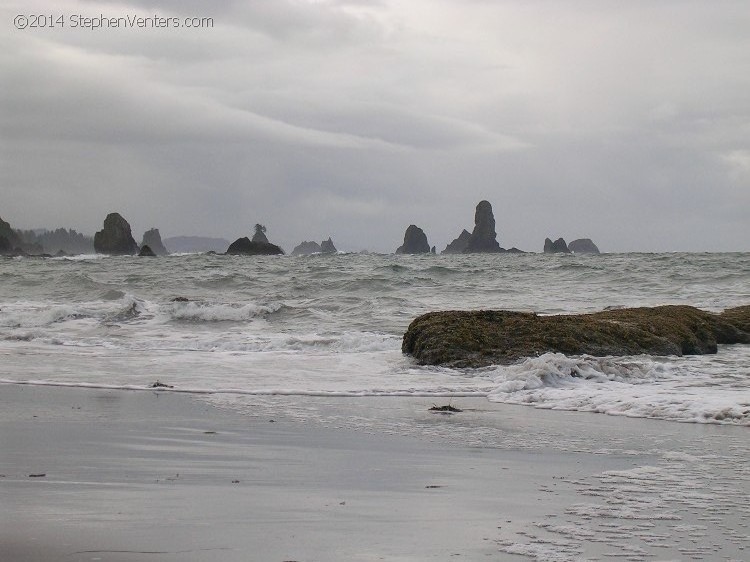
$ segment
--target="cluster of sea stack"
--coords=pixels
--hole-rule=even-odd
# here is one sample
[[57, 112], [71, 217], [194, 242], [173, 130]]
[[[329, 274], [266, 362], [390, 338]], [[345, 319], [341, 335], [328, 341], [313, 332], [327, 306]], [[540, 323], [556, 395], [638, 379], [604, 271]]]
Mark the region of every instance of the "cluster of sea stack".
[[[104, 221], [103, 228], [94, 235], [93, 248], [96, 253], [115, 255], [163, 256], [169, 253], [163, 243], [158, 229], [153, 228], [144, 233], [140, 244], [132, 237], [130, 224], [117, 212], [108, 214]], [[525, 253], [517, 248], [504, 249], [498, 244], [492, 205], [487, 201], [482, 201], [476, 206], [474, 227], [471, 233], [465, 230], [440, 253], [448, 254], [491, 253]], [[265, 226], [256, 223], [253, 238], [242, 237], [229, 244], [225, 253], [229, 255], [273, 255], [284, 254], [283, 248], [268, 241]], [[0, 219], [0, 255], [45, 255], [39, 245], [26, 242], [9, 225]], [[406, 230], [403, 244], [395, 250], [397, 254], [409, 254], [436, 253], [436, 246], [430, 246], [423, 230], [412, 223]], [[547, 238], [544, 244], [544, 253], [599, 253], [599, 248], [589, 239], [578, 239], [568, 245], [562, 237], [554, 242]], [[293, 249], [292, 255], [335, 254], [337, 250], [331, 238], [321, 242], [303, 241]], [[65, 255], [62, 251], [56, 255]]]
[[[484, 199], [477, 204], [475, 212], [475, 225], [471, 233], [464, 229], [457, 238], [447, 245], [441, 254], [498, 253], [525, 253], [514, 247], [507, 249], [503, 248], [498, 244], [494, 216], [491, 204]], [[435, 246], [430, 247], [426, 235], [422, 229], [412, 224], [406, 229], [403, 245], [396, 249], [397, 254], [437, 253]], [[548, 238], [544, 242], [544, 253], [599, 253], [597, 246], [589, 239], [581, 239], [575, 240], [568, 245], [562, 237], [553, 242]]]

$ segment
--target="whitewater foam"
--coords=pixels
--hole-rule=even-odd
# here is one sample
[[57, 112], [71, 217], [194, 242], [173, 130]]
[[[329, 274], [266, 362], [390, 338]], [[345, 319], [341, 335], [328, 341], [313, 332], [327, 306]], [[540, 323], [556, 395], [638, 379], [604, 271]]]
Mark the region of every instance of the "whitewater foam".
[[[721, 349], [724, 356], [719, 369], [713, 356], [676, 357], [659, 359], [644, 356], [620, 358], [570, 357], [557, 353], [550, 353], [509, 366], [497, 367], [494, 371], [494, 381], [497, 385], [488, 395], [488, 400], [513, 404], [525, 404], [540, 408], [590, 412], [637, 417], [655, 418], [687, 422], [750, 425], [750, 380], [747, 376], [750, 357], [750, 346], [735, 346]], [[737, 372], [744, 373], [742, 382], [737, 380]]]
[[650, 357], [607, 358], [577, 357], [549, 354], [510, 366], [485, 369], [436, 369], [416, 365], [400, 352], [402, 335], [412, 318], [429, 310], [496, 308], [550, 313], [600, 310], [608, 307], [684, 303], [716, 310], [750, 301], [750, 256], [745, 255], [568, 256], [562, 261], [542, 255], [502, 256], [398, 256], [339, 254], [334, 259], [277, 257], [235, 258], [192, 254], [153, 260], [120, 257], [82, 256], [37, 260], [0, 260], [0, 350], [4, 354], [1, 375], [7, 379], [90, 384], [139, 385], [154, 377], [166, 377], [179, 388], [328, 393], [356, 396], [398, 392], [408, 395], [455, 392], [486, 396], [492, 401], [549, 408], [706, 423], [750, 425], [750, 346], [722, 347], [716, 356], [655, 359]]

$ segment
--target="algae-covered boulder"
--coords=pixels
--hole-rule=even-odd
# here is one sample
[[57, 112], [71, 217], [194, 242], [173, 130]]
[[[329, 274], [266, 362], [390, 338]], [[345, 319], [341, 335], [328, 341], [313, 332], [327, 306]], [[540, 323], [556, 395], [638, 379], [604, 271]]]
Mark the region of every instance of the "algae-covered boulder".
[[750, 333], [750, 305], [746, 305], [724, 310], [720, 315], [720, 318], [729, 324], [740, 330]]
[[94, 249], [98, 253], [117, 255], [134, 255], [138, 253], [139, 249], [137, 244], [132, 236], [130, 225], [119, 213], [109, 213], [104, 221], [103, 230], [96, 232], [94, 238]]
[[507, 364], [523, 358], [536, 356], [549, 352], [558, 352], [572, 355], [615, 356], [643, 354], [657, 355], [716, 354], [717, 344], [750, 343], [749, 318], [750, 307], [741, 307], [717, 314], [686, 306], [660, 306], [658, 307], [609, 310], [591, 314], [542, 316], [531, 313], [508, 311], [449, 311], [428, 313], [417, 318], [412, 322], [403, 337], [402, 351], [413, 356], [421, 364], [442, 365], [458, 367], [477, 367], [495, 364]]

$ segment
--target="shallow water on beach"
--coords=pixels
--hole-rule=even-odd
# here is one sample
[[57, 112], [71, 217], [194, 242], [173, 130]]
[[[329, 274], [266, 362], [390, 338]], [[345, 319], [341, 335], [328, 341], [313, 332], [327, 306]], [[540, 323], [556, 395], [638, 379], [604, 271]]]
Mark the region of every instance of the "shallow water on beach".
[[561, 409], [690, 422], [750, 425], [750, 346], [724, 346], [713, 356], [596, 358], [548, 354], [510, 366], [471, 370], [422, 367], [400, 353], [401, 337], [412, 318], [430, 310], [491, 308], [533, 311], [542, 314], [595, 311], [613, 307], [684, 303], [713, 311], [750, 303], [750, 253], [728, 254], [670, 254], [405, 256], [364, 254], [256, 257], [178, 255], [157, 259], [91, 256], [71, 258], [0, 260], [0, 379], [13, 382], [142, 389], [158, 380], [178, 391], [209, 394], [230, 405], [244, 396], [367, 396], [485, 397], [489, 400], [549, 409]]

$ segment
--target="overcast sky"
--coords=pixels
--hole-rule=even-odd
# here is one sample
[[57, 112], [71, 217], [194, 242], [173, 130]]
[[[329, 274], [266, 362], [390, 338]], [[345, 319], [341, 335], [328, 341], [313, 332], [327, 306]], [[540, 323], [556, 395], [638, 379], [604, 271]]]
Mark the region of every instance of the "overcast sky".
[[[148, 227], [159, 227], [163, 237], [185, 234], [236, 238], [250, 233], [256, 221], [266, 224], [269, 238], [289, 251], [301, 240], [332, 238], [340, 249], [394, 251], [411, 222], [423, 228], [438, 251], [473, 223], [474, 207], [481, 198], [492, 202], [501, 246], [541, 252], [545, 237], [592, 238], [603, 251], [750, 251], [750, 1], [687, 1], [297, 0], [217, 1], [143, 0], [121, 1], [3, 1], [0, 30], [0, 217], [19, 228], [68, 226], [93, 235], [109, 211], [119, 211], [131, 224], [137, 241]], [[211, 17], [213, 29], [72, 29], [72, 20], [79, 15], [94, 17]], [[15, 29], [15, 16], [62, 16], [65, 27]]]

